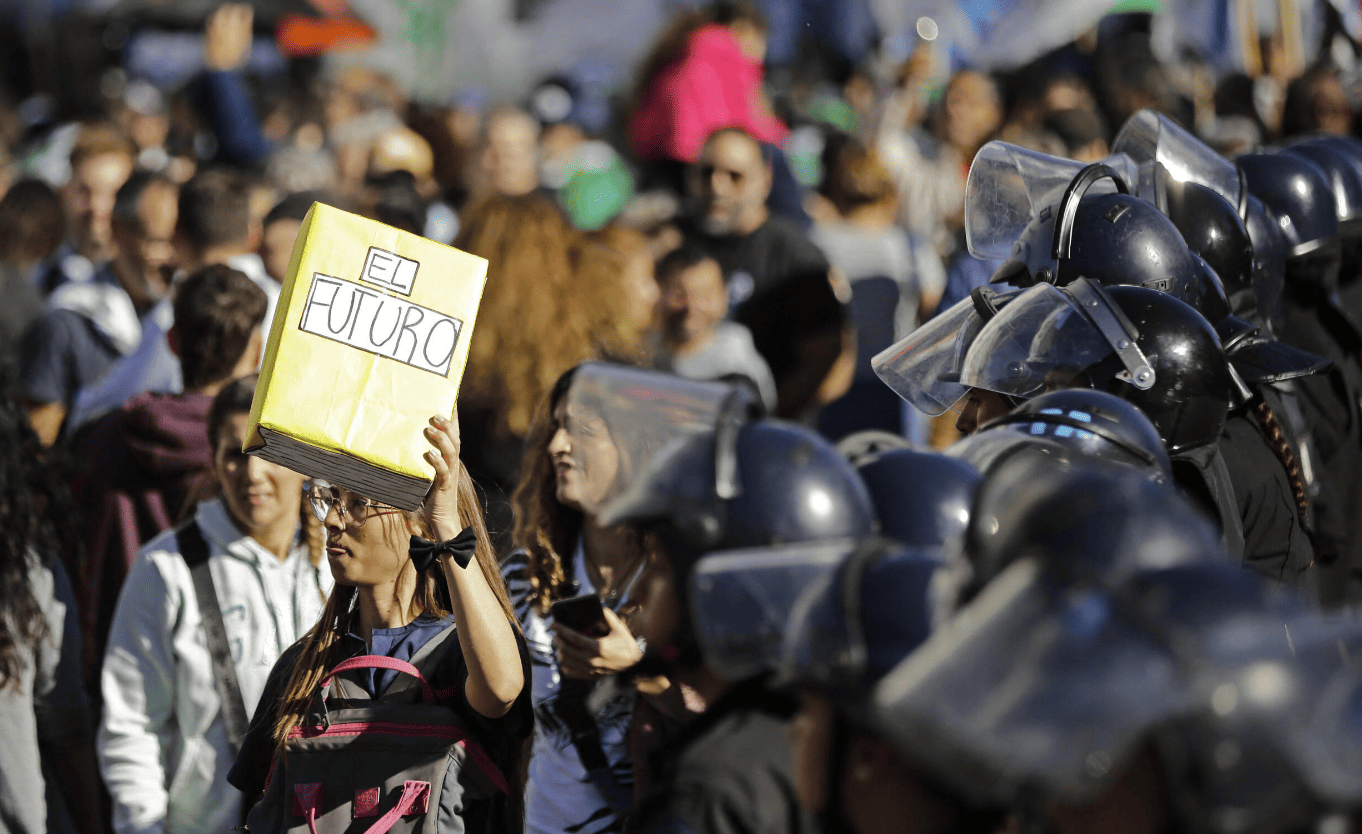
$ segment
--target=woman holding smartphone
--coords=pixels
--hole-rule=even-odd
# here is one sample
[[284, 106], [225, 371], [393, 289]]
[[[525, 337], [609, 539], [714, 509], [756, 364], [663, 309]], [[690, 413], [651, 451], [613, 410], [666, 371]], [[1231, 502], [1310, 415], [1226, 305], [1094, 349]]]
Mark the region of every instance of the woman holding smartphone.
[[[635, 665], [644, 651], [626, 623], [640, 612], [634, 598], [650, 565], [649, 552], [638, 535], [626, 529], [601, 527], [590, 510], [614, 489], [631, 464], [604, 416], [568, 394], [580, 366], [558, 379], [529, 434], [519, 487], [513, 497], [516, 549], [503, 561], [503, 574], [530, 650], [536, 724], [525, 799], [526, 831], [530, 834], [570, 831], [587, 834], [618, 830], [632, 800], [633, 765], [626, 742], [636, 699], [631, 691], [592, 712], [585, 701], [600, 678]], [[635, 684], [639, 694], [660, 697], [670, 688], [666, 679], [644, 679]]]

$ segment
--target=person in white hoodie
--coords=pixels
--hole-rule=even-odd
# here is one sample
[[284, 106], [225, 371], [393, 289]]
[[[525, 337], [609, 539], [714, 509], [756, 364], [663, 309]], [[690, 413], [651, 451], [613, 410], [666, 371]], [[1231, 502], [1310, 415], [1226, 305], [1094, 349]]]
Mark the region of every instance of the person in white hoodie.
[[[112, 799], [116, 834], [226, 834], [242, 820], [242, 796], [225, 781], [235, 756], [194, 583], [179, 543], [187, 538], [172, 529], [151, 540], [140, 553], [125, 582], [115, 611], [101, 675], [104, 709], [97, 741], [100, 768]], [[198, 504], [193, 520], [208, 547], [208, 565], [245, 714], [249, 721], [275, 660], [317, 621], [333, 582], [328, 567], [322, 563], [320, 529], [303, 517], [303, 475], [241, 452], [256, 382], [254, 376], [233, 381], [216, 396], [206, 426], [219, 497]]]

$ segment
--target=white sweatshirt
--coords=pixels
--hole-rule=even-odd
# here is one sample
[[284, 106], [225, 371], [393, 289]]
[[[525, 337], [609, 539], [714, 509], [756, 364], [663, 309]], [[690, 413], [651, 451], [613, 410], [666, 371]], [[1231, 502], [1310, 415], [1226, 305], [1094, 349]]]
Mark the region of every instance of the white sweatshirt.
[[[228, 834], [239, 822], [242, 797], [226, 780], [232, 759], [190, 572], [179, 552], [174, 531], [166, 531], [144, 546], [126, 579], [114, 615], [101, 677], [104, 706], [97, 742], [101, 772], [113, 799], [114, 828], [118, 834]], [[253, 716], [268, 674], [279, 656], [318, 620], [333, 581], [326, 565], [314, 568], [301, 542], [283, 562], [238, 530], [219, 499], [200, 503], [194, 516], [210, 548], [210, 567], [247, 716]]]

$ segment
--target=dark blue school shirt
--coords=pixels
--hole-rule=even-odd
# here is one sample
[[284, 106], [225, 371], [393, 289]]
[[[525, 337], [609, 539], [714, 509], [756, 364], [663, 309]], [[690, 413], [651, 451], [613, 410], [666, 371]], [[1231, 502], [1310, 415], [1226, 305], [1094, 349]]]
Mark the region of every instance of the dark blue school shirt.
[[[354, 651], [352, 656], [365, 654], [389, 657], [408, 662], [428, 642], [454, 623], [453, 615], [438, 619], [422, 615], [408, 625], [391, 628], [374, 628], [371, 633], [371, 640], [367, 645], [359, 636], [352, 633], [345, 636], [347, 653]], [[394, 670], [378, 669], [358, 670], [363, 686], [371, 698], [377, 698], [401, 673]]]

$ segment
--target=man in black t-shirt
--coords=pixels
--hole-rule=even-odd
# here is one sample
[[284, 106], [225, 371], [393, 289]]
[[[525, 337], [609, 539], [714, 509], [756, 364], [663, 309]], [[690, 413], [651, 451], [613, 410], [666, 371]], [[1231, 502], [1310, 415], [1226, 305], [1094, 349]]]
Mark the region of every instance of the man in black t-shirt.
[[794, 416], [829, 399], [820, 388], [844, 351], [843, 331], [849, 319], [829, 280], [829, 261], [794, 223], [770, 214], [766, 204], [773, 176], [760, 144], [740, 128], [723, 128], [709, 137], [687, 179], [693, 214], [679, 224], [684, 237], [714, 258], [722, 267], [728, 287], [730, 315], [751, 329], [754, 341], [776, 378], [781, 416]]

